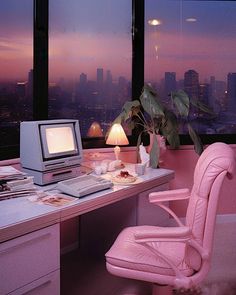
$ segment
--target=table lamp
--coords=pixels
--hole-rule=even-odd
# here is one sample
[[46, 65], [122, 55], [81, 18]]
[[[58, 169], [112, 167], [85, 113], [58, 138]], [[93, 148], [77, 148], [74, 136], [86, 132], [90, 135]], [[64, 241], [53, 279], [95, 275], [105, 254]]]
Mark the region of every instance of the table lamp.
[[125, 133], [121, 125], [121, 124], [116, 123], [114, 124], [113, 124], [109, 132], [106, 142], [106, 144], [111, 145], [115, 145], [114, 151], [116, 159], [116, 160], [120, 160], [119, 159], [120, 148], [119, 145], [128, 145], [129, 143], [129, 142]]

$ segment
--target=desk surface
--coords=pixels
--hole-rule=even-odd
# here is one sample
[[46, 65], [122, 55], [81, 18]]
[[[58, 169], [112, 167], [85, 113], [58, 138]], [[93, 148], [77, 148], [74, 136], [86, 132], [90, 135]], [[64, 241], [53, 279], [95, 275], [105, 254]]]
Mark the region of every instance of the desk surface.
[[68, 219], [85, 213], [135, 195], [168, 182], [174, 178], [174, 171], [162, 168], [158, 169], [147, 168], [145, 175], [141, 176], [142, 182], [128, 186], [114, 185], [111, 189], [107, 189], [78, 199], [64, 206], [56, 207], [44, 204], [38, 204], [30, 201], [25, 197], [1, 201], [0, 204], [0, 242], [2, 242], [16, 237]]

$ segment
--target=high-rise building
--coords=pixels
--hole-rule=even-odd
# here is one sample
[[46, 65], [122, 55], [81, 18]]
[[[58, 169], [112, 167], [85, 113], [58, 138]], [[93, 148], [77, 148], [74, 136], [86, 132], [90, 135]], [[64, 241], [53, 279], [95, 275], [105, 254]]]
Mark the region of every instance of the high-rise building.
[[209, 106], [209, 102], [210, 88], [209, 84], [205, 83], [201, 83], [199, 86], [199, 100], [204, 104]]
[[226, 109], [226, 100], [227, 86], [225, 81], [220, 81], [216, 80], [214, 76], [211, 76], [210, 79], [209, 97], [208, 106], [210, 106], [216, 115], [217, 114], [222, 110], [225, 111]]
[[26, 88], [27, 82], [17, 82], [16, 87], [16, 93], [18, 97], [18, 98], [23, 99], [26, 97]]
[[228, 104], [228, 110], [232, 111], [230, 112], [235, 112], [236, 108], [236, 73], [228, 73], [227, 80], [227, 86]]
[[191, 100], [191, 98], [197, 100], [199, 96], [199, 74], [194, 70], [188, 70], [188, 71], [184, 73], [184, 89], [185, 91], [189, 96]]
[[[188, 71], [184, 73], [184, 90], [188, 95], [190, 99], [190, 101], [198, 101], [199, 99], [199, 74], [194, 70], [188, 70]], [[191, 105], [190, 112], [191, 116], [195, 117], [199, 113], [199, 109]]]
[[103, 84], [103, 68], [97, 68], [97, 84], [98, 86], [102, 86]]
[[86, 86], [87, 82], [87, 75], [85, 73], [81, 73], [80, 76], [79, 83], [81, 87]]
[[106, 75], [106, 83], [107, 85], [111, 85], [113, 80], [112, 77], [111, 71], [109, 70], [107, 70]]
[[173, 91], [176, 91], [176, 73], [174, 72], [165, 72], [165, 79], [164, 84], [165, 90], [165, 94], [168, 95]]

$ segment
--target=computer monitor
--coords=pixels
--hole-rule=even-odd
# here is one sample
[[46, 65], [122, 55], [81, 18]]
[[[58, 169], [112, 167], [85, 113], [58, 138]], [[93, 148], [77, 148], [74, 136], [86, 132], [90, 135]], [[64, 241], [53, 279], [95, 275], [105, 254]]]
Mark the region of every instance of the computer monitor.
[[[29, 121], [22, 122], [20, 126], [20, 157], [22, 168], [32, 175], [37, 178], [37, 175], [43, 176], [47, 175], [47, 180], [42, 181], [36, 179], [36, 183], [43, 184], [57, 181], [75, 176], [74, 168], [80, 165], [82, 161], [82, 147], [80, 129], [78, 120], [63, 119], [59, 120]], [[48, 177], [54, 175], [51, 180]]]

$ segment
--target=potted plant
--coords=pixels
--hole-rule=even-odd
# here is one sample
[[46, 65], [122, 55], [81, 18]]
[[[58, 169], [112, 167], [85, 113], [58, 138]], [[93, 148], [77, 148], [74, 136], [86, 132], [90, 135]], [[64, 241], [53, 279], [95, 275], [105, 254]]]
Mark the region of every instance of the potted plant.
[[195, 151], [200, 155], [203, 150], [203, 145], [198, 135], [190, 124], [189, 115], [190, 106], [191, 104], [195, 107], [205, 112], [212, 114], [212, 111], [205, 105], [198, 101], [190, 100], [187, 94], [183, 90], [179, 90], [170, 94], [173, 105], [173, 109], [171, 110], [166, 107], [161, 101], [160, 97], [150, 84], [145, 84], [144, 86], [139, 100], [128, 101], [123, 105], [122, 110], [113, 123], [127, 123], [129, 128], [138, 130], [137, 148], [141, 143], [141, 137], [143, 133], [148, 133], [153, 136], [152, 145], [150, 152], [150, 166], [156, 169], [159, 165], [159, 156], [160, 150], [157, 137], [156, 135], [162, 135], [173, 149], [177, 149], [180, 145], [179, 132], [179, 123], [181, 118], [182, 123], [187, 124], [188, 131], [194, 145]]

